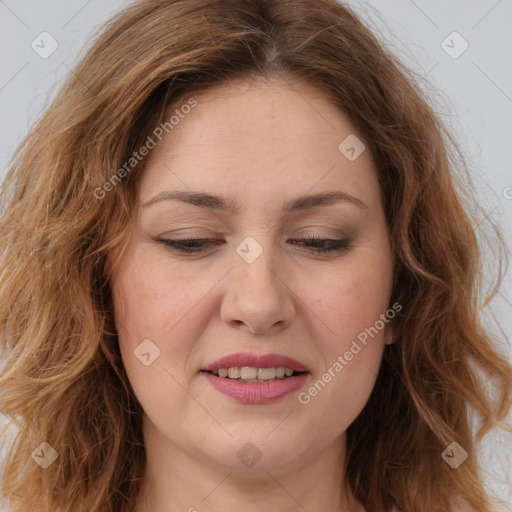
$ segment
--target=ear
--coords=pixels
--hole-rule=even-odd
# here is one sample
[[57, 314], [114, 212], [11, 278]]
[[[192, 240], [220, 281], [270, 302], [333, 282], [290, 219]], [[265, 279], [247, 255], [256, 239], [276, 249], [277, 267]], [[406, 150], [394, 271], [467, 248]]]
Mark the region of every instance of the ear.
[[393, 323], [390, 323], [386, 325], [384, 333], [384, 341], [386, 345], [390, 345], [396, 342], [397, 340], [395, 337], [395, 335]]

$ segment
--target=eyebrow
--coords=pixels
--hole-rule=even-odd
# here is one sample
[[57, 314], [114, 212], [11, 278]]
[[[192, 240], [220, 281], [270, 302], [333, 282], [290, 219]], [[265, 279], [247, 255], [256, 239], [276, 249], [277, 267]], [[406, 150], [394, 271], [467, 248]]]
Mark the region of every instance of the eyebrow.
[[[232, 199], [200, 192], [186, 191], [164, 191], [143, 203], [141, 207], [146, 207], [165, 200], [179, 200], [192, 205], [215, 211], [224, 212], [234, 215], [238, 214], [240, 210], [239, 204]], [[288, 201], [284, 204], [282, 210], [284, 215], [294, 212], [308, 210], [341, 202], [349, 203], [361, 208], [368, 209], [367, 205], [357, 198], [343, 191], [333, 191], [309, 195], [303, 195]]]

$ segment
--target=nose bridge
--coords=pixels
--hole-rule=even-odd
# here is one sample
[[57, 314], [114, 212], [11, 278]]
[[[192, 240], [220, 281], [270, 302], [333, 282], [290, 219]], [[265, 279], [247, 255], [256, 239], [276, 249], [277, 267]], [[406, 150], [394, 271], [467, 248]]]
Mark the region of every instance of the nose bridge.
[[281, 267], [278, 256], [279, 251], [278, 244], [273, 244], [269, 232], [265, 234], [259, 234], [246, 237], [236, 248], [236, 254], [234, 260], [234, 270], [230, 272], [229, 289], [224, 299], [222, 310], [223, 320], [238, 325], [243, 324], [252, 331], [264, 332], [276, 325], [286, 326], [291, 320], [294, 314], [294, 309], [290, 289], [285, 285], [283, 277], [279, 275]]
[[270, 294], [275, 295], [280, 293], [277, 276], [277, 262], [276, 253], [278, 250], [268, 233], [264, 234], [260, 234], [246, 237], [236, 248], [237, 257], [235, 260], [235, 272], [239, 280], [237, 284], [241, 284], [243, 293], [252, 292], [251, 295], [255, 296], [260, 293], [264, 293], [267, 297], [267, 302], [271, 299]]

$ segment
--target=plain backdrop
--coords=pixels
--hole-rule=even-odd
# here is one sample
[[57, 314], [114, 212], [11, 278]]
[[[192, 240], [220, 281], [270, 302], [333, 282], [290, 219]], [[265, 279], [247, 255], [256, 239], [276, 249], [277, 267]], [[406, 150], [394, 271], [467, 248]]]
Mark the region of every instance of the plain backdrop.
[[[469, 163], [473, 181], [483, 209], [482, 224], [492, 220], [503, 229], [509, 245], [512, 233], [512, 0], [382, 0], [347, 2], [377, 34], [417, 75], [418, 83], [431, 97], [439, 116], [459, 140]], [[0, 0], [0, 181], [5, 173], [12, 153], [54, 94], [98, 29], [113, 14], [129, 4], [130, 0]], [[498, 432], [485, 441], [484, 465], [488, 488], [510, 505], [504, 510], [512, 510], [512, 435]], [[504, 330], [502, 350], [512, 356], [510, 341], [512, 330], [512, 278], [510, 270], [492, 305]], [[43, 54], [55, 48], [50, 56]]]

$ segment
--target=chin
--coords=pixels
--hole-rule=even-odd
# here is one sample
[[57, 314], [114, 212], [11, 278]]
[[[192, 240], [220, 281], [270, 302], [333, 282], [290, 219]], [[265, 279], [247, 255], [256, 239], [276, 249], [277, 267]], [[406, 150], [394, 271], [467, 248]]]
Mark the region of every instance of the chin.
[[270, 430], [264, 429], [260, 432], [253, 432], [249, 435], [245, 434], [234, 434], [226, 444], [218, 443], [213, 454], [210, 450], [209, 457], [217, 463], [232, 471], [257, 473], [259, 471], [270, 471], [281, 466], [285, 466], [294, 462], [299, 455], [304, 446], [310, 445], [285, 433], [278, 433], [274, 432], [269, 435]]

